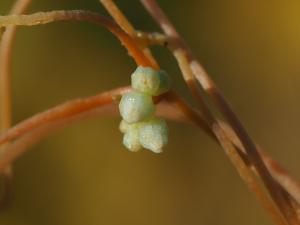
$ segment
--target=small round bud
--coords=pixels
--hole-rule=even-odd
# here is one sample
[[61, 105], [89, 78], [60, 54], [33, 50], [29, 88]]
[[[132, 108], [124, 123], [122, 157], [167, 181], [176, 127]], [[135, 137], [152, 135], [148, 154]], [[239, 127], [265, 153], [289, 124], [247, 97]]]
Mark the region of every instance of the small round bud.
[[126, 133], [130, 128], [130, 125], [132, 125], [128, 123], [124, 120], [121, 120], [120, 124], [119, 125], [119, 129], [122, 133]]
[[139, 140], [139, 129], [135, 127], [132, 127], [124, 134], [123, 139], [123, 143], [127, 149], [133, 152], [135, 152], [139, 151], [142, 147]]
[[145, 122], [129, 123], [124, 120], [121, 120], [120, 124], [119, 125], [119, 130], [123, 133], [125, 133], [132, 129], [139, 129], [139, 127]]
[[151, 96], [143, 93], [132, 91], [134, 92], [130, 92], [123, 95], [119, 104], [119, 107], [120, 113], [123, 119], [128, 123], [134, 123], [151, 117], [154, 113], [155, 109]]
[[146, 122], [141, 123], [139, 130], [139, 138], [140, 142], [143, 147], [152, 151], [155, 153], [160, 153], [162, 152], [162, 148], [167, 144], [168, 140], [168, 131], [167, 126], [164, 120], [158, 119], [153, 119]]
[[131, 76], [131, 81], [133, 89], [145, 93], [155, 96], [159, 95], [169, 90], [170, 88], [170, 80], [166, 72], [162, 70], [157, 71], [149, 67], [145, 67], [139, 66], [136, 70]]
[[131, 82], [133, 89], [137, 90], [138, 91], [152, 95], [154, 95], [157, 91], [158, 90], [160, 81], [156, 71], [149, 67], [145, 67], [139, 66], [131, 76]]

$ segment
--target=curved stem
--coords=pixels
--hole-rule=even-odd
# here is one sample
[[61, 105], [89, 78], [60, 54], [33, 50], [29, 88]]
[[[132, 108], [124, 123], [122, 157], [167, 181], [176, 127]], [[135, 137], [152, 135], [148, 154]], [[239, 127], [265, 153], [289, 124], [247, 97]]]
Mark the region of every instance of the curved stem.
[[229, 123], [238, 136], [244, 147], [250, 160], [253, 164], [275, 203], [288, 221], [292, 224], [300, 224], [299, 220], [293, 207], [290, 200], [282, 192], [282, 190], [274, 180], [265, 165], [257, 150], [256, 146], [251, 138], [246, 131], [242, 124], [229, 105], [213, 81], [193, 55], [190, 49], [173, 25], [158, 5], [155, 0], [141, 0], [142, 3], [171, 41], [174, 46], [184, 50], [188, 60], [191, 69], [196, 79], [198, 80], [202, 87], [212, 99], [215, 104], [222, 113], [227, 119]]
[[105, 17], [97, 13], [88, 11], [80, 10], [59, 10], [55, 11], [45, 12], [40, 12], [28, 15], [16, 15], [0, 16], [0, 27], [12, 25], [16, 25], [31, 26], [36, 25], [45, 24], [58, 21], [82, 21], [91, 22], [105, 27], [118, 37], [121, 42], [127, 49], [129, 53], [135, 60], [138, 65], [151, 67], [155, 69], [159, 69], [157, 65], [153, 64], [140, 48], [135, 40], [126, 33], [116, 24], [112, 21]]
[[[137, 37], [137, 33], [135, 29], [131, 23], [129, 22], [125, 16], [117, 6], [112, 0], [99, 0], [106, 9], [114, 19], [119, 26], [129, 35], [133, 38], [135, 38]], [[153, 57], [151, 52], [148, 48], [140, 44], [141, 49], [142, 48], [144, 53], [149, 59], [152, 63], [158, 67], [158, 64], [154, 57]]]
[[[13, 43], [15, 39], [17, 27], [15, 26], [8, 26], [4, 32], [0, 44], [0, 132], [1, 132], [7, 129], [11, 126], [12, 117], [11, 94], [11, 69], [12, 49]], [[10, 199], [11, 186], [13, 174], [12, 165], [8, 165], [2, 172], [1, 170], [1, 176], [3, 180], [3, 193], [0, 200], [0, 206], [1, 208], [6, 206]], [[21, 14], [27, 9], [31, 2], [31, 0], [18, 0], [13, 6], [11, 10], [10, 14]]]
[[[266, 166], [270, 172], [273, 178], [281, 185], [283, 189], [287, 191], [294, 200], [300, 205], [300, 184], [298, 180], [297, 180], [282, 166], [269, 155], [259, 146], [257, 148]], [[245, 157], [247, 157], [246, 152], [242, 144], [236, 134], [229, 125], [229, 124], [224, 121], [218, 120], [218, 124], [220, 124], [222, 128], [228, 137], [234, 145], [239, 151], [239, 153], [246, 162], [251, 169], [258, 175], [257, 172], [250, 161]], [[183, 53], [181, 49], [177, 49], [176, 51], [173, 51], [174, 57], [176, 58], [184, 77], [186, 81], [190, 80], [192, 83], [195, 78], [191, 77], [189, 66], [186, 57]], [[150, 45], [159, 45], [164, 46], [166, 39], [163, 34], [157, 34], [160, 36], [156, 37], [151, 33], [143, 36], [144, 39], [145, 37]], [[194, 91], [198, 91], [196, 88]], [[200, 92], [196, 93], [200, 95]]]
[[131, 87], [125, 87], [121, 88], [115, 89], [111, 91], [102, 93], [98, 95], [87, 98], [73, 100], [57, 106], [50, 109], [44, 112], [37, 114], [30, 118], [25, 120], [12, 128], [8, 130], [4, 133], [0, 135], [0, 144], [10, 141], [43, 124], [54, 121], [86, 111], [96, 107], [110, 103], [121, 96], [124, 93], [129, 91]]
[[[73, 100], [55, 107], [42, 113], [40, 113], [22, 122], [2, 135], [7, 137], [11, 135], [15, 138], [19, 138], [16, 141], [10, 144], [1, 152], [0, 163], [0, 171], [7, 165], [12, 162], [21, 155], [31, 146], [58, 129], [73, 122], [81, 120], [87, 117], [102, 114], [104, 113], [107, 106], [113, 106], [114, 101], [125, 92], [130, 90], [128, 87], [115, 89], [95, 96], [82, 99]], [[173, 119], [182, 121], [186, 121], [197, 124], [197, 126], [201, 127], [205, 130], [209, 129], [205, 128], [205, 124], [200, 114], [191, 109], [176, 93], [171, 91], [159, 99], [159, 115]], [[171, 109], [167, 110], [166, 106], [171, 107]], [[111, 110], [107, 114], [112, 115]], [[174, 111], [176, 112], [174, 116]]]

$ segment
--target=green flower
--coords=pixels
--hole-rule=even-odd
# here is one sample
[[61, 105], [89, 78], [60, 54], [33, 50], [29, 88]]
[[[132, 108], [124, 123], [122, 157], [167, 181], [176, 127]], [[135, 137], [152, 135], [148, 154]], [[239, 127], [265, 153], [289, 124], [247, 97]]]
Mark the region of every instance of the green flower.
[[133, 89], [150, 95], [157, 96], [169, 90], [170, 88], [170, 80], [166, 72], [162, 70], [157, 71], [149, 67], [143, 67], [139, 66], [136, 70], [131, 76], [131, 82]]
[[141, 123], [140, 127], [139, 128], [139, 139], [140, 143], [143, 147], [152, 151], [156, 153], [161, 153], [163, 148], [168, 142], [168, 131], [167, 126], [164, 120], [160, 119], [153, 119], [146, 122]]
[[154, 115], [155, 109], [152, 99], [150, 95], [134, 91], [130, 92], [123, 95], [119, 104], [119, 107], [120, 113], [122, 117], [125, 121], [129, 123], [133, 123], [141, 121], [149, 118]]

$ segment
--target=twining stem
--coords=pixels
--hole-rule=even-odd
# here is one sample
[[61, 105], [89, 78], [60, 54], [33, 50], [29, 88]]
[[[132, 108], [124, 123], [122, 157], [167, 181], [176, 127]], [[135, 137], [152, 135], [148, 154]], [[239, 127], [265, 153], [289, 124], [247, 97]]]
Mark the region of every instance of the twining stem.
[[199, 104], [201, 110], [204, 114], [208, 125], [211, 129], [218, 141], [225, 151], [227, 155], [236, 169], [240, 176], [248, 187], [256, 196], [258, 200], [262, 205], [270, 214], [276, 224], [286, 224], [286, 222], [278, 210], [274, 205], [272, 201], [263, 190], [260, 185], [254, 177], [254, 176], [250, 169], [239, 153], [237, 148], [232, 143], [229, 138], [213, 115], [209, 110], [208, 107], [204, 101], [200, 92], [197, 80], [196, 80], [190, 67], [189, 66], [188, 61], [183, 50], [179, 48], [173, 51], [173, 54], [177, 61], [182, 72], [184, 79], [188, 86], [190, 91]]
[[285, 220], [280, 213], [279, 213], [277, 208], [272, 204], [270, 204], [269, 199], [264, 192], [260, 187], [255, 179], [253, 175], [236, 150], [235, 146], [233, 145], [231, 141], [223, 130], [220, 125], [214, 125], [213, 128], [215, 134], [224, 149], [226, 153], [229, 157], [231, 161], [235, 166], [238, 170], [240, 176], [244, 181], [250, 189], [252, 191], [256, 194], [258, 200], [261, 202], [262, 206], [268, 210], [273, 219], [276, 224], [287, 224]]
[[[2, 132], [10, 127], [12, 122], [11, 89], [11, 70], [12, 48], [13, 44], [16, 34], [16, 26], [8, 26], [5, 30], [0, 41], [0, 103], [0, 132]], [[9, 201], [10, 197], [10, 193], [12, 178], [13, 176], [12, 165], [8, 165], [5, 169], [1, 171], [1, 175], [3, 184], [3, 192], [0, 201], [0, 208], [5, 207]], [[10, 14], [21, 14], [27, 9], [31, 2], [31, 0], [18, 0], [13, 6], [11, 10]]]
[[204, 90], [211, 96], [214, 103], [226, 118], [241, 141], [251, 162], [252, 162], [265, 185], [274, 201], [288, 221], [292, 224], [299, 224], [299, 221], [289, 199], [288, 199], [283, 195], [281, 190], [278, 185], [273, 179], [262, 160], [254, 143], [244, 128], [242, 124], [229, 105], [210, 77], [193, 55], [190, 49], [176, 30], [175, 28], [155, 1], [156, 0], [141, 0], [141, 1], [145, 7], [160, 26], [165, 33], [172, 42], [173, 46], [184, 50], [189, 62], [191, 70], [193, 71], [195, 77], [199, 82]]
[[[73, 100], [57, 106], [46, 111], [41, 113], [37, 114], [5, 132], [2, 136], [10, 132], [14, 138], [19, 137], [23, 135], [21, 138], [23, 141], [11, 144], [7, 147], [1, 152], [0, 163], [0, 171], [7, 165], [12, 162], [25, 151], [26, 151], [28, 147], [34, 144], [39, 140], [45, 136], [55, 128], [46, 127], [51, 124], [52, 123], [67, 124], [68, 120], [85, 112], [87, 112], [93, 109], [104, 106], [110, 104], [115, 100], [119, 98], [122, 94], [129, 91], [131, 89], [128, 87], [122, 87], [87, 98]], [[43, 129], [43, 126], [48, 128]], [[12, 138], [6, 141], [12, 140]], [[32, 131], [32, 135], [30, 134]]]
[[[0, 132], [2, 132], [11, 126], [11, 76], [10, 78], [11, 70], [11, 63], [12, 47], [15, 37], [17, 28], [14, 26], [8, 26], [3, 34], [0, 46], [0, 122]], [[17, 2], [9, 14], [19, 14], [25, 11], [29, 4], [30, 4], [31, 0], [22, 0]]]
[[[105, 106], [114, 105], [116, 109], [116, 104], [113, 104], [123, 93], [130, 91], [130, 87], [123, 87], [102, 93], [98, 95], [80, 99], [72, 100], [40, 113], [20, 123], [3, 134], [4, 135], [11, 133], [16, 141], [8, 145], [1, 154], [0, 161], [0, 171], [8, 164], [12, 162], [28, 149], [27, 148], [34, 144], [52, 132], [63, 126], [83, 119], [90, 115], [97, 115], [102, 114]], [[158, 110], [159, 115], [172, 119], [193, 123], [209, 132], [200, 114], [192, 109], [174, 92], [170, 91], [161, 97], [155, 100], [161, 110]], [[168, 113], [166, 106], [171, 107], [171, 113]], [[110, 116], [113, 113], [109, 112]]]
[[[0, 144], [2, 144], [13, 140], [25, 134], [42, 125], [69, 117], [95, 108], [103, 105], [108, 104], [115, 100], [119, 99], [121, 95], [131, 90], [131, 87], [124, 87], [122, 88], [114, 89], [111, 91], [105, 92], [91, 97], [80, 99], [72, 100], [37, 114], [21, 122], [0, 135]], [[182, 100], [180, 98], [175, 92], [171, 91], [154, 100], [156, 103], [164, 99], [168, 100], [177, 106], [183, 113], [188, 118], [199, 126], [203, 128], [209, 134], [209, 129], [206, 125], [200, 114], [195, 112]]]
[[[53, 132], [73, 122], [81, 120], [89, 116], [103, 114], [103, 107], [113, 104], [115, 109], [117, 107], [112, 103], [124, 93], [130, 90], [127, 86], [124, 88], [120, 88], [94, 96], [82, 99], [73, 100], [55, 107], [44, 112], [38, 114], [24, 121], [12, 128], [15, 133], [18, 134], [15, 138], [20, 138], [6, 147], [2, 153], [0, 159], [0, 172], [7, 164], [12, 162], [26, 151], [33, 145]], [[167, 116], [180, 121], [191, 122], [203, 129], [212, 136], [211, 131], [202, 118], [201, 115], [193, 110], [175, 93], [171, 91], [160, 98], [159, 107], [173, 105], [176, 107], [171, 110], [171, 116], [164, 113], [160, 116]], [[213, 130], [217, 137], [223, 145], [227, 153], [235, 164], [238, 164], [239, 173], [251, 189], [259, 198], [263, 206], [268, 207], [268, 199], [259, 187], [238, 154], [236, 152], [233, 145], [229, 145], [228, 141], [221, 141], [228, 137], [222, 135], [223, 130], [217, 125]], [[277, 224], [284, 225], [284, 220], [277, 215], [275, 210], [272, 215], [276, 220]], [[181, 120], [179, 115], [174, 117], [174, 113], [179, 111], [182, 112], [183, 117]], [[269, 208], [270, 211], [277, 209], [273, 207]], [[112, 114], [109, 110], [108, 115]], [[161, 104], [165, 102], [168, 104]], [[6, 131], [11, 132], [12, 130]]]
[[[285, 168], [276, 161], [259, 146], [257, 147], [262, 158], [264, 162], [274, 179], [281, 185], [284, 190], [286, 190], [297, 203], [299, 206], [300, 204], [300, 185], [299, 181], [294, 178]], [[218, 121], [218, 122], [222, 128], [226, 133], [228, 137], [230, 137], [231, 142], [239, 149], [240, 153], [241, 154], [245, 154], [245, 150], [243, 146], [239, 140], [236, 134], [232, 129], [226, 122], [222, 121]], [[257, 172], [250, 162], [248, 162], [250, 167], [257, 173]]]
[[158, 65], [153, 64], [150, 59], [146, 56], [138, 45], [137, 41], [135, 40], [126, 33], [116, 24], [112, 21], [105, 17], [97, 13], [88, 11], [80, 10], [56, 10], [58, 11], [44, 12], [40, 12], [28, 15], [18, 15], [0, 16], [0, 27], [12, 25], [18, 25], [31, 26], [36, 25], [45, 24], [58, 21], [82, 21], [91, 22], [105, 27], [118, 37], [121, 42], [127, 49], [129, 53], [135, 60], [138, 65], [151, 67], [155, 69], [159, 69]]
[[[264, 162], [271, 174], [274, 179], [281, 185], [283, 189], [287, 191], [294, 200], [300, 205], [300, 183], [282, 166], [277, 162], [260, 147], [258, 146], [258, 150]], [[246, 152], [238, 137], [229, 125], [224, 121], [217, 120], [228, 137], [234, 145], [239, 151], [239, 153], [254, 172], [257, 174], [257, 172], [250, 161], [245, 157], [247, 157]], [[193, 75], [188, 63], [187, 58], [182, 49], [176, 49], [174, 52], [172, 48], [171, 49], [178, 63], [184, 77], [188, 85], [194, 81], [198, 82]], [[152, 45], [159, 45], [164, 46], [167, 39], [163, 34], [155, 33], [148, 33], [140, 32], [145, 40], [143, 41], [147, 41], [149, 46]], [[200, 96], [200, 93], [196, 87], [193, 91], [197, 93], [196, 94]], [[206, 115], [206, 120], [210, 122], [210, 120]], [[202, 110], [205, 111], [206, 109]]]
[[114, 3], [112, 0], [99, 0], [106, 9], [110, 14], [118, 25], [131, 36], [135, 36], [136, 34], [136, 32], [132, 24], [129, 22], [125, 16], [120, 10]]
[[[138, 34], [133, 26], [126, 17], [112, 0], [99, 0], [106, 9], [110, 14], [118, 25], [130, 36], [133, 38], [135, 38], [139, 35]], [[139, 43], [141, 48], [142, 48], [144, 53], [149, 59], [152, 63], [152, 64], [157, 66], [158, 68], [158, 64], [154, 57], [153, 57], [151, 52], [147, 47], [146, 45], [143, 45], [143, 43]]]
[[97, 106], [103, 105], [107, 104], [111, 102], [115, 99], [119, 97], [124, 93], [128, 92], [130, 89], [129, 87], [125, 87], [120, 89], [115, 89], [109, 92], [104, 93], [99, 95], [93, 96], [87, 99], [76, 99], [50, 109], [44, 112], [39, 113], [28, 119], [22, 122], [10, 129], [6, 132], [0, 135], [0, 144], [10, 141], [43, 124], [67, 117], [68, 116], [76, 114], [88, 110]]
[[[183, 57], [183, 52], [179, 48], [178, 52], [177, 50], [173, 51], [174, 55], [179, 63], [180, 68], [183, 73], [185, 80], [187, 83], [194, 96], [200, 103], [201, 108], [201, 112], [205, 114], [206, 119], [211, 126], [216, 123], [216, 122], [212, 115], [203, 101], [200, 93], [197, 89], [199, 84], [197, 83], [185, 57]], [[131, 35], [137, 35], [133, 27], [124, 15], [119, 9], [113, 2], [112, 0], [100, 0], [105, 7], [116, 21], [120, 27], [122, 27], [125, 31]], [[259, 187], [259, 186], [253, 178], [251, 173], [244, 163], [244, 168], [249, 172], [244, 175], [251, 177], [246, 180], [251, 180], [255, 183], [256, 189], [248, 183], [246, 182], [252, 191], [253, 191], [257, 194], [259, 199], [267, 210], [269, 210], [273, 218], [278, 221], [279, 219], [279, 224], [285, 224], [282, 221], [282, 217], [278, 216], [278, 213], [272, 202], [269, 202], [269, 198], [265, 194]], [[144, 36], [148, 42], [150, 36], [152, 37], [153, 35], [139, 32], [139, 38], [143, 40]], [[235, 165], [239, 171], [243, 171], [243, 168], [238, 168], [239, 164], [235, 164]], [[160, 39], [159, 41], [165, 41], [165, 39], [160, 37], [163, 35], [159, 35]], [[158, 35], [157, 34], [154, 38], [156, 43]], [[228, 157], [234, 157], [230, 153]], [[235, 148], [235, 154], [238, 155], [238, 154]], [[244, 174], [243, 172], [239, 172], [240, 174]], [[261, 192], [257, 193], [257, 191], [258, 190]], [[211, 129], [209, 133], [211, 134]]]
[[[205, 116], [211, 125], [216, 125], [215, 121], [212, 115], [203, 101], [200, 92], [197, 90], [198, 86], [197, 82], [191, 70], [185, 57], [184, 56], [184, 52], [180, 49], [173, 50], [174, 56], [175, 56], [183, 73], [184, 77], [194, 96], [200, 102], [201, 110], [206, 116]], [[132, 35], [136, 35], [133, 27], [124, 15], [119, 9], [113, 2], [112, 0], [100, 0], [105, 7], [121, 27], [128, 33]], [[148, 45], [154, 44], [152, 42], [147, 44], [147, 41], [149, 42], [149, 38], [154, 39], [155, 44], [160, 43], [158, 44], [165, 43], [165, 37], [162, 38], [163, 35], [156, 34], [156, 35], [138, 32], [138, 37], [142, 40]], [[272, 209], [273, 204], [269, 202], [269, 207], [270, 205]], [[274, 209], [271, 213], [275, 214]], [[267, 199], [269, 198], [264, 198]], [[276, 220], [276, 215], [275, 218]]]

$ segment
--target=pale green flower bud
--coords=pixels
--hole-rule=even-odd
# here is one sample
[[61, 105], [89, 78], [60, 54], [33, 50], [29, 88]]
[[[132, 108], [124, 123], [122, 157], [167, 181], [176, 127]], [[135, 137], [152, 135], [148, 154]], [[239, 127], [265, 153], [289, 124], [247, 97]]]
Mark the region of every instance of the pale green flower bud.
[[120, 113], [122, 117], [125, 121], [129, 123], [133, 123], [141, 121], [149, 118], [154, 115], [155, 109], [151, 96], [143, 93], [132, 91], [134, 92], [130, 92], [123, 95], [119, 104], [119, 107]]
[[136, 70], [131, 76], [131, 81], [133, 89], [151, 95], [156, 96], [161, 94], [169, 90], [170, 88], [170, 80], [166, 72], [161, 70], [157, 71], [149, 67], [145, 67], [139, 66]]
[[155, 153], [160, 153], [162, 152], [162, 148], [167, 144], [168, 140], [168, 131], [167, 126], [164, 120], [160, 119], [153, 119], [146, 122], [141, 123], [139, 130], [139, 140], [141, 144], [143, 147], [152, 151]]
[[133, 126], [128, 130], [127, 130], [123, 137], [123, 143], [127, 149], [133, 152], [137, 152], [137, 151], [141, 150], [142, 147], [139, 140], [139, 131], [138, 127], [134, 126]]
[[130, 128], [131, 125], [134, 125], [132, 124], [127, 123], [125, 120], [122, 120], [119, 125], [119, 129], [122, 133], [126, 133]]

